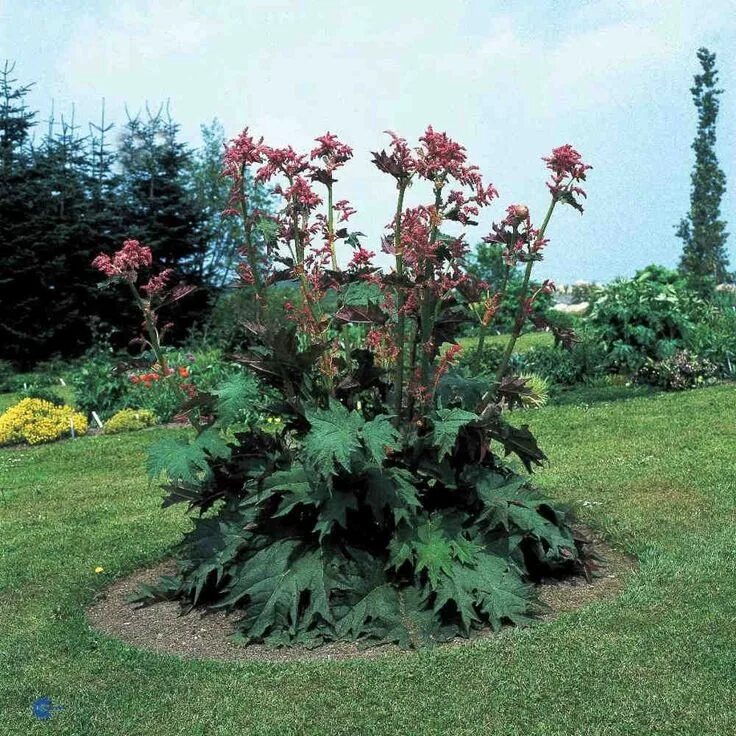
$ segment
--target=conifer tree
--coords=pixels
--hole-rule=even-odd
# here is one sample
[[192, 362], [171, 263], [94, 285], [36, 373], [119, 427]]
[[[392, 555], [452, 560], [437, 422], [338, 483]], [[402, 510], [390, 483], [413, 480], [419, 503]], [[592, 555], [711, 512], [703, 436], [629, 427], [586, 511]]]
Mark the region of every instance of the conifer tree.
[[50, 117], [48, 131], [35, 153], [31, 170], [40, 190], [40, 202], [29, 224], [36, 234], [34, 250], [37, 277], [24, 287], [27, 301], [33, 300], [32, 321], [37, 337], [43, 340], [40, 353], [31, 355], [32, 359], [42, 359], [53, 354], [76, 355], [84, 351], [90, 340], [87, 315], [93, 313], [97, 305], [94, 297], [97, 291], [88, 289], [84, 281], [91, 271], [90, 264], [96, 249], [97, 239], [88, 217], [89, 207], [86, 176], [87, 160], [86, 141], [79, 134], [73, 111], [70, 119]]
[[[89, 289], [88, 279], [92, 271], [91, 261], [102, 243], [108, 212], [96, 218], [92, 200], [93, 191], [87, 138], [80, 135], [73, 116], [68, 120], [62, 115], [57, 121], [52, 110], [46, 133], [25, 161], [24, 177], [27, 183], [23, 200], [19, 205], [26, 213], [22, 238], [16, 238], [16, 245], [27, 242], [19, 267], [10, 272], [12, 286], [8, 294], [15, 335], [10, 343], [18, 361], [27, 365], [57, 354], [67, 357], [81, 354], [92, 343], [91, 316], [107, 310], [120, 323], [120, 309], [130, 314], [130, 308], [123, 307], [120, 295], [103, 295], [100, 290]], [[113, 303], [109, 309], [102, 308], [106, 300]]]
[[700, 48], [696, 54], [702, 68], [702, 73], [696, 74], [691, 92], [698, 115], [697, 135], [691, 145], [696, 157], [691, 179], [690, 210], [677, 226], [677, 235], [683, 242], [683, 251], [680, 262], [680, 269], [694, 288], [705, 295], [715, 286], [728, 278], [728, 258], [726, 248], [727, 235], [726, 224], [721, 218], [720, 206], [726, 185], [725, 173], [719, 167], [715, 149], [716, 141], [716, 127], [721, 91], [717, 86], [718, 76], [716, 65], [716, 56], [706, 48]]
[[31, 139], [37, 113], [29, 109], [25, 100], [33, 85], [20, 85], [13, 76], [15, 65], [6, 60], [0, 72], [0, 358], [23, 364], [28, 345], [40, 346], [41, 341], [29, 328], [32, 305], [25, 298], [25, 287], [37, 278], [37, 263], [34, 234], [30, 225], [35, 210], [41, 203], [37, 177], [32, 173], [32, 152]]
[[[180, 126], [172, 119], [167, 106], [159, 108], [154, 114], [146, 105], [146, 116], [129, 116], [123, 130], [118, 150], [118, 161], [121, 172], [121, 182], [117, 192], [125, 237], [138, 240], [150, 247], [156, 255], [155, 269], [173, 268], [179, 279], [193, 286], [204, 287], [202, 268], [207, 246], [203, 225], [203, 219], [190, 186], [189, 170], [193, 154], [188, 146], [179, 140]], [[176, 305], [177, 323], [200, 323], [205, 319], [210, 295], [206, 288], [199, 288], [199, 295]]]
[[[99, 121], [89, 124], [87, 167], [87, 185], [89, 205], [87, 217], [96, 237], [98, 249], [104, 252], [114, 252], [127, 237], [119, 193], [122, 186], [122, 177], [116, 167], [117, 153], [111, 144], [115, 125], [106, 119], [105, 99], [102, 99]], [[108, 342], [117, 347], [126, 347], [130, 335], [135, 333], [140, 320], [128, 300], [122, 300], [115, 290], [101, 289], [95, 294], [98, 306], [92, 326], [94, 340]]]
[[123, 131], [118, 157], [122, 172], [122, 180], [119, 192], [126, 235], [146, 243], [156, 254], [160, 267], [176, 269], [190, 281], [201, 282], [200, 265], [205, 245], [202, 230], [203, 223], [192, 194], [188, 189], [187, 172], [192, 156], [190, 149], [178, 139], [180, 126], [171, 119], [167, 109], [161, 108], [154, 114], [146, 107], [147, 117], [136, 116], [128, 119]]

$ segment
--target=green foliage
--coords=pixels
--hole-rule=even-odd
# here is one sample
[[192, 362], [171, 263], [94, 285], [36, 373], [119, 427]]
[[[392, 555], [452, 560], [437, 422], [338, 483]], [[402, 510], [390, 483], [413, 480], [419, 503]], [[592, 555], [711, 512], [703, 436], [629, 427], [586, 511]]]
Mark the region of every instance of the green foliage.
[[117, 411], [130, 405], [129, 403], [130, 381], [125, 372], [119, 369], [120, 360], [116, 359], [113, 354], [104, 352], [97, 352], [89, 355], [72, 375], [71, 381], [75, 394], [75, 401], [78, 408], [88, 414], [96, 410], [101, 417], [109, 417]]
[[454, 448], [458, 435], [463, 427], [478, 419], [477, 415], [459, 408], [448, 409], [438, 408], [432, 420], [433, 428], [432, 441], [438, 450], [438, 457], [441, 461], [444, 456], [451, 453]]
[[[544, 459], [528, 429], [498, 424], [498, 416], [481, 416], [467, 408], [477, 405], [472, 380], [450, 371], [438, 393], [439, 403], [410, 437], [403, 437], [390, 414], [353, 402], [353, 409], [332, 398], [323, 407], [282, 405], [286, 422], [269, 434], [253, 426], [223, 444], [214, 426], [191, 440], [166, 438], [151, 448], [150, 477], [167, 476], [168, 504], [184, 501], [203, 512], [219, 501], [217, 517], [200, 517], [181, 543], [178, 574], [139, 590], [137, 600], [152, 602], [163, 597], [243, 613], [238, 628], [241, 641], [312, 645], [341, 638], [415, 646], [464, 635], [483, 627], [525, 622], [535, 610], [528, 582], [543, 573], [582, 570], [585, 564], [564, 514], [538, 497], [521, 477], [504, 468], [483, 446], [485, 432], [529, 466]], [[240, 378], [231, 379], [217, 392], [215, 412], [223, 426], [236, 418], [249, 390]], [[299, 353], [291, 357], [293, 367], [301, 364]]]
[[587, 323], [595, 332], [607, 354], [607, 366], [609, 370], [631, 374], [644, 364], [647, 359], [658, 360], [673, 355], [676, 350], [684, 345], [684, 340], [691, 329], [698, 311], [703, 309], [703, 303], [674, 276], [668, 277], [661, 270], [644, 269], [632, 279], [619, 279], [607, 286], [593, 308]]
[[29, 388], [24, 390], [20, 393], [22, 397], [27, 398], [39, 399], [48, 402], [57, 406], [64, 406], [66, 403], [66, 398], [57, 391], [50, 388], [31, 386]]
[[601, 288], [599, 284], [580, 281], [571, 285], [569, 291], [573, 304], [579, 304], [585, 302], [591, 304], [596, 301], [600, 294]]
[[230, 376], [213, 392], [217, 397], [217, 414], [219, 421], [227, 425], [239, 422], [247, 422], [254, 414], [256, 405], [259, 400], [260, 395], [257, 384], [250, 375], [237, 372]]
[[17, 387], [15, 381], [15, 371], [12, 364], [8, 361], [0, 359], [0, 393], [10, 392], [16, 390]]
[[687, 334], [686, 345], [688, 350], [716, 365], [721, 375], [727, 377], [733, 377], [736, 373], [736, 297], [733, 293], [723, 292], [717, 294], [698, 315], [698, 319]]
[[[503, 293], [503, 297], [495, 316], [492, 325], [493, 329], [503, 332], [512, 332], [522, 289], [523, 279], [522, 273], [518, 267], [510, 268], [505, 265], [502, 255], [503, 247], [497, 244], [490, 244], [482, 242], [477, 245], [468, 265], [468, 271], [487, 282], [493, 292]], [[534, 302], [533, 315], [538, 316], [547, 315], [552, 304], [552, 297], [548, 294], [539, 294]], [[535, 291], [541, 285], [532, 281], [530, 290]]]
[[387, 455], [400, 449], [400, 434], [392, 424], [390, 415], [378, 415], [363, 425], [361, 429], [361, 439], [369, 460], [380, 466]]
[[[141, 366], [146, 364], [145, 356], [133, 357], [108, 351], [91, 352], [70, 375], [75, 394], [75, 404], [85, 412], [97, 411], [104, 419], [125, 408], [144, 409], [153, 413], [161, 422], [168, 422], [179, 413], [181, 406], [181, 395], [168, 381], [140, 382], [134, 383], [131, 378], [141, 373]], [[241, 396], [231, 396], [224, 408], [236, 409], [234, 402], [243, 401], [242, 411], [238, 410], [239, 415], [243, 421], [253, 415], [253, 408], [258, 392], [256, 381], [250, 376], [244, 377], [238, 367], [223, 360], [221, 351], [213, 349], [190, 352], [182, 350], [168, 350], [165, 358], [174, 369], [185, 368], [188, 372], [187, 378], [181, 380], [192, 384], [203, 393], [216, 392], [218, 385], [222, 391], [242, 391]], [[239, 375], [242, 380], [236, 385], [222, 383], [231, 376], [235, 381]]]
[[503, 348], [495, 344], [489, 344], [486, 340], [479, 357], [477, 341], [469, 350], [464, 350], [458, 364], [472, 371], [477, 367], [477, 373], [481, 374], [494, 375], [501, 363], [503, 355]]
[[427, 609], [420, 593], [411, 588], [400, 590], [389, 584], [380, 584], [355, 601], [350, 610], [338, 624], [337, 631], [339, 636], [349, 639], [361, 639], [391, 642], [405, 648], [421, 644], [421, 635], [426, 636], [432, 625], [432, 611]]
[[521, 356], [516, 367], [521, 371], [535, 374], [556, 386], [569, 386], [593, 380], [603, 374], [607, 366], [607, 356], [604, 346], [587, 330], [576, 333], [577, 339], [570, 349], [559, 346], [541, 346], [532, 348]]
[[[4, 274], [0, 297], [0, 311], [14, 318], [0, 322], [0, 356], [23, 369], [57, 354], [67, 357], [79, 357], [98, 340], [100, 333], [110, 333], [119, 348], [125, 345], [140, 323], [127, 295], [116, 289], [94, 289], [96, 277], [91, 261], [100, 250], [109, 254], [128, 237], [137, 237], [154, 246], [160, 265], [171, 267], [193, 284], [200, 283], [200, 263], [203, 252], [201, 212], [192, 200], [188, 169], [189, 151], [178, 140], [177, 124], [159, 114], [127, 121], [115, 147], [110, 145], [111, 124], [103, 118], [98, 125], [74, 123], [67, 110], [50, 116], [39, 129], [37, 115], [26, 106], [31, 85], [20, 85], [13, 78], [13, 65], [0, 69], [0, 137], [3, 141], [0, 161], [0, 270]], [[205, 294], [188, 302], [189, 316], [206, 306]], [[177, 310], [171, 308], [166, 316], [170, 320]]]
[[[248, 340], [248, 330], [246, 325], [256, 320], [257, 316], [256, 301], [251, 287], [237, 285], [232, 287], [225, 287], [218, 295], [212, 307], [212, 311], [206, 326], [206, 331], [201, 334], [202, 342], [213, 345], [226, 352], [237, 350]], [[270, 290], [264, 298], [267, 312], [283, 312], [283, 304], [288, 301], [298, 301], [298, 291], [294, 283], [282, 282], [275, 288]]]
[[151, 447], [147, 468], [150, 480], [157, 480], [163, 472], [172, 482], [197, 485], [211, 476], [210, 463], [212, 459], [221, 459], [229, 456], [230, 450], [216, 431], [210, 430], [202, 433], [192, 440], [165, 437]]
[[[380, 466], [387, 453], [399, 449], [399, 434], [390, 422], [390, 417], [386, 415], [378, 415], [368, 422], [356, 411], [349, 412], [343, 405], [335, 401], [330, 401], [330, 408], [326, 410], [306, 410], [306, 417], [312, 427], [304, 441], [305, 458], [316, 467], [321, 467], [327, 470], [327, 474], [335, 473], [338, 465], [349, 472], [352, 468], [354, 462], [372, 462]], [[353, 457], [360, 453], [360, 458]]]
[[306, 410], [306, 416], [311, 428], [304, 441], [304, 447], [307, 459], [316, 467], [325, 466], [328, 475], [334, 474], [338, 465], [348, 472], [351, 470], [351, 458], [361, 447], [359, 439], [361, 430], [366, 421], [355, 411], [350, 412], [340, 403], [331, 400], [329, 410]]
[[169, 422], [175, 419], [180, 410], [181, 404], [181, 394], [169, 380], [158, 380], [149, 386], [143, 383], [133, 384], [126, 374], [127, 382], [124, 397], [124, 404], [129, 407], [144, 407], [155, 415], [163, 422]]
[[0, 291], [0, 311], [7, 317], [0, 321], [0, 356], [24, 368], [57, 352], [73, 355], [82, 352], [89, 337], [90, 316], [102, 306], [98, 291], [89, 287], [93, 270], [90, 263], [95, 247], [95, 219], [89, 197], [90, 181], [86, 143], [68, 121], [51, 118], [46, 132], [36, 131], [37, 115], [26, 106], [31, 85], [21, 85], [12, 77], [14, 65], [6, 62], [0, 73], [0, 246], [0, 271], [3, 275]]
[[659, 361], [648, 360], [635, 374], [634, 379], [637, 383], [649, 385], [668, 390], [675, 391], [702, 387], [714, 382], [718, 373], [717, 367], [707, 359], [698, 357], [685, 350], [681, 350], [669, 357]]
[[529, 395], [522, 398], [522, 403], [525, 408], [540, 408], [548, 403], [549, 397], [550, 381], [544, 377], [534, 373], [521, 374], [519, 378], [530, 391]]

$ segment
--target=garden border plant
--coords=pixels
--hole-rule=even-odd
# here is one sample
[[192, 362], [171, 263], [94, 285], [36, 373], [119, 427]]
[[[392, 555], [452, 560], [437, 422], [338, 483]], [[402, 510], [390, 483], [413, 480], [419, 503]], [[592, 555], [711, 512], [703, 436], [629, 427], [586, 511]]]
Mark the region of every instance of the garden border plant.
[[[441, 229], [448, 220], [466, 226], [498, 196], [456, 142], [429, 126], [414, 149], [392, 132], [389, 149], [373, 153], [373, 163], [394, 182], [397, 202], [381, 246], [394, 260], [394, 269], [383, 273], [347, 223], [355, 211], [347, 200], [335, 200], [336, 173], [352, 156], [352, 149], [327, 132], [309, 154], [269, 146], [246, 130], [226, 147], [224, 172], [233, 182], [229, 214], [242, 219], [244, 243], [241, 277], [258, 305], [258, 320], [245, 325], [249, 338], [234, 358], [271, 390], [264, 412], [281, 420], [268, 429], [242, 419], [253, 397], [245, 373], [232, 376], [216, 392], [184, 391], [162, 352], [156, 311], [168, 297], [165, 271], [138, 288], [139, 273], [153, 262], [149, 248], [129, 240], [118, 253], [94, 261], [108, 278], [126, 283], [143, 314], [147, 342], [158, 360], [153, 369], [181, 395], [183, 408], [196, 432], [191, 439], [165, 438], [152, 448], [148, 469], [153, 480], [165, 476], [166, 505], [185, 501], [193, 512], [193, 527], [177, 550], [177, 573], [139, 591], [138, 601], [176, 599], [189, 606], [241, 611], [238, 631], [243, 642], [315, 645], [340, 638], [414, 646], [468, 634], [480, 628], [527, 621], [534, 608], [528, 583], [544, 575], [587, 572], [587, 562], [565, 511], [539, 496], [503, 457], [514, 454], [529, 473], [547, 459], [527, 426], [509, 424], [506, 411], [527, 402], [533, 392], [523, 379], [509, 373], [510, 356], [538, 295], [555, 287], [549, 282], [530, 293], [530, 273], [546, 247], [545, 230], [558, 203], [581, 209], [581, 184], [589, 168], [569, 144], [555, 149], [546, 161], [551, 202], [539, 228], [533, 226], [527, 206], [511, 205], [486, 239], [502, 245], [508, 265], [524, 264], [524, 276], [514, 328], [495, 375], [468, 377], [454, 365], [460, 350], [453, 337], [469, 319], [488, 329], [502, 296], [465, 271], [466, 241]], [[283, 206], [273, 217], [252, 208], [244, 187], [251, 166], [256, 182], [271, 183]], [[281, 305], [265, 298], [275, 283], [286, 280], [299, 284], [299, 298]], [[432, 194], [428, 205], [405, 207], [407, 189], [424, 183]], [[268, 241], [265, 257], [253, 246], [255, 232]], [[353, 250], [347, 266], [340, 267], [339, 245]]]

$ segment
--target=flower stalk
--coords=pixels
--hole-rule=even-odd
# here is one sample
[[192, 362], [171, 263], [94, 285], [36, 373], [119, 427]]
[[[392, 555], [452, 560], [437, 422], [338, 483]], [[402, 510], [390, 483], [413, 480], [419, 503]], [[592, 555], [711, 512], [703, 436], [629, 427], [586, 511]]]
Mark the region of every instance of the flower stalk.
[[397, 281], [396, 291], [397, 313], [397, 321], [395, 342], [397, 349], [394, 383], [395, 394], [394, 403], [395, 422], [400, 423], [403, 405], [403, 395], [405, 360], [405, 343], [406, 321], [405, 306], [406, 300], [404, 286], [402, 282], [404, 277], [404, 268], [403, 249], [401, 237], [401, 224], [404, 200], [407, 184], [399, 181], [398, 192], [394, 229], [394, 245]]
[[[506, 373], [510, 359], [525, 322], [527, 314], [527, 300], [531, 275], [535, 261], [530, 251], [526, 265], [519, 300], [519, 305], [512, 333], [506, 345], [501, 362], [496, 374], [496, 384], [498, 385]], [[557, 197], [553, 196], [542, 224], [536, 237], [536, 242], [542, 242], [557, 201]]]

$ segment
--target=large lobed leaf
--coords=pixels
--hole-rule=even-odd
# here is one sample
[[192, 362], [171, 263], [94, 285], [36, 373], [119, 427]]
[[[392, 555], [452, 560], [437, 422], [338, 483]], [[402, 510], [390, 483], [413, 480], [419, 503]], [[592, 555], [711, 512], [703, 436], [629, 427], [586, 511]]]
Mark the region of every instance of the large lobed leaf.
[[220, 459], [229, 457], [231, 449], [215, 429], [207, 429], [192, 440], [167, 437], [161, 439], [152, 446], [149, 452], [147, 467], [149, 477], [154, 480], [164, 474], [172, 483], [197, 484], [212, 475], [210, 465], [213, 459]]
[[350, 411], [337, 401], [330, 400], [328, 409], [315, 409], [306, 411], [306, 416], [311, 428], [304, 441], [304, 448], [307, 460], [325, 476], [336, 474], [338, 466], [350, 472], [352, 455], [360, 449], [360, 430], [366, 422], [357, 411]]
[[477, 414], [459, 408], [438, 408], [432, 418], [433, 428], [432, 441], [438, 450], [439, 460], [452, 452], [460, 430], [465, 426], [479, 418]]

